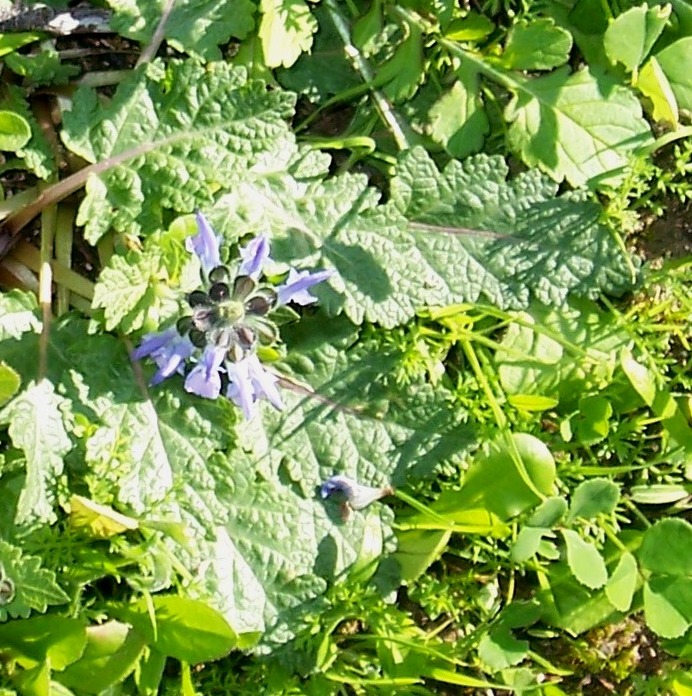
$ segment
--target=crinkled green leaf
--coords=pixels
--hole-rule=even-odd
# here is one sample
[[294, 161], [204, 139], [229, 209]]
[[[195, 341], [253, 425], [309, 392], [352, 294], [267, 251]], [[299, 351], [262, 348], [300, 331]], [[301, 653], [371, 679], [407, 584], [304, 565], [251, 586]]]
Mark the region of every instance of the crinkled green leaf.
[[313, 16], [308, 5], [302, 0], [261, 0], [260, 9], [262, 16], [258, 32], [262, 45], [265, 61], [269, 67], [291, 67], [303, 52], [309, 51], [312, 45], [313, 35], [318, 27], [317, 21]]
[[532, 295], [545, 304], [561, 304], [570, 292], [583, 296], [595, 296], [594, 290], [598, 287], [609, 292], [621, 292], [632, 283], [627, 264], [610, 232], [598, 222], [600, 211], [598, 205], [566, 196], [555, 198], [555, 185], [534, 170], [507, 181], [508, 170], [502, 158], [479, 155], [460, 163], [452, 160], [440, 173], [424, 150], [416, 148], [402, 154], [397, 174], [391, 184], [393, 202], [411, 222], [425, 225], [412, 230], [418, 252], [423, 256], [422, 264], [409, 257], [419, 270], [419, 278], [443, 296], [442, 303], [485, 300], [506, 307], [525, 306]]
[[[176, 0], [163, 28], [164, 39], [175, 49], [206, 60], [217, 60], [222, 57], [218, 46], [228, 43], [231, 38], [243, 39], [254, 27], [255, 4], [249, 0]], [[115, 12], [110, 24], [120, 34], [146, 44], [150, 41], [159, 24], [163, 9], [167, 4], [165, 0], [108, 0], [108, 4]]]
[[69, 599], [57, 583], [55, 573], [41, 567], [41, 558], [23, 554], [20, 548], [14, 546], [0, 539], [0, 565], [1, 577], [11, 581], [13, 588], [13, 594], [4, 593], [0, 599], [0, 621], [5, 621], [9, 618], [27, 618], [32, 610], [45, 612], [49, 605], [66, 603]]
[[41, 332], [41, 323], [36, 315], [38, 307], [35, 295], [14, 290], [9, 292], [0, 294], [0, 342], [9, 339], [19, 339], [25, 332]]
[[[395, 391], [387, 377], [395, 357], [351, 346], [354, 336], [346, 321], [328, 322], [322, 317], [287, 334], [289, 360], [295, 376], [318, 390], [314, 397], [294, 394], [286, 387], [282, 393], [286, 406], [282, 413], [266, 409], [263, 424], [252, 422], [241, 426], [241, 443], [252, 455], [233, 459], [233, 477], [227, 477], [229, 490], [225, 498], [230, 511], [225, 534], [211, 550], [212, 566], [205, 571], [205, 580], [218, 583], [218, 591], [226, 595], [224, 610], [232, 625], [259, 632], [274, 625], [271, 641], [286, 639], [296, 627], [286, 622], [292, 608], [322, 592], [323, 582], [332, 580], [363, 555], [361, 539], [367, 529], [381, 537], [386, 549], [392, 544], [388, 526], [373, 527], [382, 506], [378, 503], [343, 520], [338, 504], [318, 499], [319, 484], [335, 473], [343, 473], [367, 485], [381, 485], [406, 481], [408, 476], [422, 476], [447, 461], [454, 461], [470, 445], [471, 437], [459, 414], [448, 408], [444, 394], [434, 394], [422, 384], [413, 393]], [[257, 553], [265, 560], [261, 564], [255, 561]]]
[[489, 129], [489, 122], [480, 99], [480, 81], [478, 73], [470, 63], [463, 63], [456, 72], [458, 79], [435, 103], [429, 110], [430, 134], [434, 141], [441, 143], [451, 156], [461, 159], [481, 149], [486, 135]]
[[532, 18], [530, 22], [519, 22], [514, 24], [509, 32], [505, 49], [501, 58], [503, 66], [511, 69], [526, 70], [550, 70], [567, 62], [572, 46], [572, 38], [569, 32], [555, 25], [553, 19], [543, 18]]
[[104, 323], [107, 331], [118, 327], [127, 334], [143, 328], [154, 329], [173, 314], [178, 307], [175, 295], [167, 286], [167, 275], [160, 252], [149, 250], [143, 253], [132, 251], [125, 256], [113, 255], [107, 267], [102, 270], [95, 288], [93, 302], [94, 308], [103, 308]]
[[0, 412], [0, 423], [9, 425], [9, 434], [14, 446], [24, 452], [26, 464], [26, 480], [17, 506], [16, 519], [17, 525], [32, 522], [52, 523], [57, 519], [54, 508], [57, 482], [64, 468], [63, 457], [72, 447], [63, 422], [62, 408], [66, 405], [66, 400], [55, 392], [53, 384], [45, 379], [38, 383], [32, 383]]
[[224, 63], [201, 65], [191, 62], [170, 62], [165, 72], [157, 64], [136, 72], [119, 86], [111, 102], [104, 108], [94, 90], [82, 89], [75, 97], [73, 109], [65, 115], [63, 139], [70, 149], [92, 163], [98, 162], [101, 172], [90, 177], [86, 185], [87, 196], [80, 208], [77, 223], [85, 225], [86, 238], [93, 244], [111, 227], [124, 232], [154, 231], [162, 227], [163, 210], [167, 208], [186, 213], [210, 201], [219, 187], [232, 188], [233, 181], [248, 170], [271, 168], [278, 153], [293, 142], [284, 119], [291, 115], [294, 96], [277, 90], [267, 91], [264, 83], [246, 80], [245, 73]]
[[692, 35], [678, 40], [657, 53], [655, 57], [669, 82], [680, 107], [692, 111], [692, 53]]
[[[342, 311], [354, 322], [371, 321], [390, 327], [407, 321], [422, 306], [484, 300], [506, 307], [525, 307], [533, 295], [545, 303], [561, 304], [569, 292], [595, 297], [599, 291], [620, 292], [631, 286], [631, 270], [610, 232], [598, 222], [600, 210], [596, 204], [567, 197], [554, 198], [555, 185], [535, 170], [506, 181], [508, 170], [501, 158], [481, 155], [461, 163], [453, 161], [440, 173], [422, 147], [402, 153], [389, 204], [378, 204], [379, 197], [362, 176], [349, 174], [327, 179], [297, 179], [289, 173], [251, 174], [218, 202], [218, 211], [225, 210], [229, 227], [257, 233], [271, 231], [273, 258], [304, 268], [334, 267], [339, 273], [313, 291], [332, 315]], [[283, 166], [291, 172], [291, 159]]]
[[667, 23], [671, 13], [671, 5], [650, 7], [644, 4], [637, 7], [633, 7], [616, 17], [609, 25], [604, 36], [604, 45], [606, 53], [611, 61], [623, 64], [630, 72], [635, 71], [645, 59]]
[[[380, 502], [343, 520], [339, 504], [319, 498], [319, 484], [335, 472], [345, 472], [366, 484], [377, 485], [422, 475], [447, 462], [457, 461], [473, 440], [469, 429], [445, 393], [420, 384], [410, 390], [398, 391], [390, 374], [400, 356], [374, 352], [371, 347], [353, 348], [357, 329], [344, 319], [329, 321], [322, 316], [286, 332], [289, 355], [285, 369], [293, 369], [294, 378], [314, 385], [319, 395], [311, 396], [282, 389], [287, 408], [280, 413], [263, 404], [262, 416], [233, 430], [239, 411], [226, 400], [208, 401], [185, 393], [177, 374], [146, 397], [145, 380], [136, 380], [123, 344], [109, 335], [87, 335], [87, 323], [71, 319], [52, 327], [47, 364], [49, 377], [70, 400], [81, 422], [88, 424], [80, 438], [88, 473], [80, 462], [70, 474], [85, 477], [90, 499], [142, 520], [150, 519], [181, 523], [190, 535], [187, 544], [168, 538], [176, 556], [183, 559], [194, 579], [188, 593], [217, 607], [238, 634], [269, 632], [273, 642], [290, 638], [306, 611], [333, 579], [372, 560], [372, 548], [392, 549], [391, 512]], [[38, 337], [31, 334], [7, 346], [6, 361], [23, 375], [34, 368]], [[155, 368], [144, 363], [145, 375]]]
[[632, 92], [609, 77], [602, 76], [597, 79], [586, 69], [570, 74], [568, 68], [561, 68], [548, 75], [534, 78], [517, 78], [516, 94], [506, 109], [505, 117], [511, 123], [508, 135], [511, 146], [529, 166], [538, 166], [558, 182], [565, 179], [575, 187], [582, 186], [594, 178], [626, 165], [629, 153], [651, 141], [651, 133], [638, 100]]

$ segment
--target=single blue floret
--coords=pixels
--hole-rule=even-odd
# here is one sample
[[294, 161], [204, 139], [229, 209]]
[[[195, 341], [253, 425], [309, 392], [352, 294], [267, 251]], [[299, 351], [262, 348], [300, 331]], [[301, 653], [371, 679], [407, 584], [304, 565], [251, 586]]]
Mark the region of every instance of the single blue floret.
[[191, 356], [195, 348], [187, 336], [181, 336], [174, 326], [164, 331], [145, 335], [141, 344], [132, 353], [133, 359], [138, 360], [148, 356], [154, 360], [159, 368], [150, 381], [151, 386], [158, 384], [176, 372], [183, 374], [185, 361]]
[[318, 299], [309, 293], [308, 289], [313, 286], [326, 280], [333, 275], [333, 271], [329, 270], [325, 270], [312, 273], [308, 271], [297, 271], [291, 267], [288, 277], [285, 282], [277, 288], [277, 298], [278, 304], [283, 305], [287, 304], [291, 302], [304, 306], [316, 302]]
[[191, 253], [195, 253], [200, 260], [203, 272], [207, 275], [215, 268], [221, 265], [220, 254], [220, 237], [216, 234], [204, 215], [200, 212], [196, 212], [196, 217], [198, 228], [198, 233], [186, 239], [186, 249]]
[[354, 510], [361, 510], [375, 501], [393, 493], [392, 486], [377, 487], [373, 487], [360, 484], [356, 481], [348, 477], [341, 475], [334, 475], [325, 481], [320, 488], [321, 497], [325, 499], [335, 494], [342, 494], [349, 507]]

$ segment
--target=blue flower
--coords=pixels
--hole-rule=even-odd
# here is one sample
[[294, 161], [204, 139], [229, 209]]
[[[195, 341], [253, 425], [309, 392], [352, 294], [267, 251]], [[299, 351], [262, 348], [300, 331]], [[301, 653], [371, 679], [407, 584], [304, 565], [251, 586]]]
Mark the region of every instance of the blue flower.
[[176, 372], [182, 373], [185, 360], [192, 354], [194, 347], [187, 335], [182, 337], [174, 326], [162, 332], [145, 335], [142, 342], [132, 353], [133, 359], [138, 360], [148, 356], [154, 360], [159, 368], [150, 381], [151, 386], [158, 384]]
[[221, 389], [221, 381], [220, 368], [226, 354], [226, 348], [209, 345], [204, 350], [201, 360], [197, 364], [190, 372], [185, 379], [185, 389], [189, 392], [210, 399], [215, 399], [219, 396]]
[[393, 493], [392, 486], [377, 487], [365, 486], [350, 478], [342, 475], [334, 475], [324, 482], [320, 489], [321, 497], [325, 499], [337, 493], [342, 494], [349, 507], [354, 510], [359, 510], [364, 508], [375, 501]]
[[256, 354], [252, 353], [238, 362], [226, 362], [226, 368], [229, 379], [229, 385], [225, 395], [241, 408], [246, 419], [250, 420], [255, 415], [255, 402], [261, 398], [266, 398], [278, 410], [283, 410], [283, 405], [279, 391], [276, 385], [277, 378], [263, 367]]
[[255, 280], [259, 277], [266, 262], [271, 261], [270, 256], [270, 248], [269, 241], [266, 235], [262, 235], [249, 242], [247, 246], [240, 248], [240, 254], [242, 261], [238, 271], [238, 275], [249, 276]]
[[313, 273], [306, 271], [297, 271], [291, 267], [286, 282], [277, 288], [277, 300], [279, 305], [283, 305], [291, 302], [304, 306], [316, 302], [318, 299], [309, 293], [308, 289], [314, 285], [324, 281], [333, 275], [333, 271], [329, 270], [320, 271]]
[[200, 260], [202, 269], [206, 275], [212, 270], [221, 264], [219, 249], [220, 239], [216, 234], [205, 217], [201, 212], [197, 212], [196, 216], [198, 227], [198, 233], [186, 239], [186, 249], [190, 252], [196, 254]]

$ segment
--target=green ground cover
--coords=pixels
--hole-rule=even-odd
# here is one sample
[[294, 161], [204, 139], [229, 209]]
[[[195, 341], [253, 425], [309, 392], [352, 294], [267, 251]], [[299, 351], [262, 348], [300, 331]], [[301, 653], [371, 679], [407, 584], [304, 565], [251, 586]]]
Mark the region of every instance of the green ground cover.
[[692, 695], [692, 528], [689, 518], [692, 483], [692, 215], [692, 5], [685, 0], [639, 4], [625, 0], [350, 1], [252, 0], [107, 0], [68, 19], [66, 2], [0, 7], [0, 696], [469, 694]]

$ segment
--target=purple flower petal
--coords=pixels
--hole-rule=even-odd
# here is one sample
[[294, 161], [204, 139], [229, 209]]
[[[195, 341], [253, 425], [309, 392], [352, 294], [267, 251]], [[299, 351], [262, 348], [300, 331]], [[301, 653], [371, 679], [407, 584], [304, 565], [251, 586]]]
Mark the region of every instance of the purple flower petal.
[[291, 302], [304, 306], [313, 303], [318, 300], [308, 292], [308, 289], [314, 285], [324, 281], [333, 275], [334, 271], [330, 270], [319, 271], [314, 273], [307, 271], [297, 271], [291, 267], [286, 282], [277, 288], [277, 304], [282, 305]]
[[254, 388], [250, 376], [246, 359], [236, 362], [227, 362], [226, 367], [229, 379], [229, 385], [226, 394], [228, 398], [241, 408], [245, 418], [251, 420], [255, 412], [254, 402], [255, 398]]
[[251, 354], [243, 361], [248, 363], [249, 375], [252, 381], [256, 398], [266, 397], [273, 406], [278, 410], [283, 410], [283, 405], [279, 391], [276, 385], [277, 379], [274, 375], [265, 369], [255, 354]]
[[251, 277], [256, 280], [259, 277], [266, 262], [271, 260], [269, 256], [270, 252], [270, 246], [269, 241], [266, 235], [262, 235], [250, 241], [247, 246], [241, 248], [240, 253], [242, 261], [237, 274]]
[[139, 360], [150, 355], [168, 343], [179, 334], [174, 326], [164, 331], [147, 334], [143, 337], [142, 342], [132, 353], [132, 359]]
[[174, 326], [165, 331], [145, 336], [142, 343], [132, 353], [134, 360], [149, 356], [154, 360], [159, 368], [150, 381], [151, 386], [157, 385], [177, 371], [181, 371], [185, 361], [192, 354], [194, 347], [187, 336], [181, 336]]
[[221, 264], [219, 251], [220, 239], [216, 234], [205, 217], [201, 212], [197, 212], [196, 216], [198, 227], [198, 233], [195, 235], [186, 239], [186, 249], [190, 252], [196, 254], [200, 260], [203, 271], [206, 275], [213, 269]]
[[373, 502], [388, 495], [392, 494], [393, 490], [391, 486], [377, 487], [365, 486], [350, 478], [342, 475], [336, 475], [331, 477], [323, 483], [320, 489], [321, 496], [325, 499], [336, 493], [342, 493], [351, 509], [355, 510], [359, 510], [364, 508]]
[[246, 419], [250, 420], [256, 413], [255, 402], [261, 398], [266, 398], [278, 410], [283, 410], [283, 405], [279, 391], [276, 385], [277, 378], [265, 369], [256, 354], [251, 354], [242, 360], [235, 362], [226, 362], [226, 368], [229, 379], [229, 385], [225, 395], [241, 408]]
[[207, 346], [200, 361], [190, 372], [186, 378], [184, 388], [189, 392], [210, 399], [215, 399], [219, 396], [221, 388], [221, 379], [219, 370], [226, 353], [226, 349], [213, 346]]

